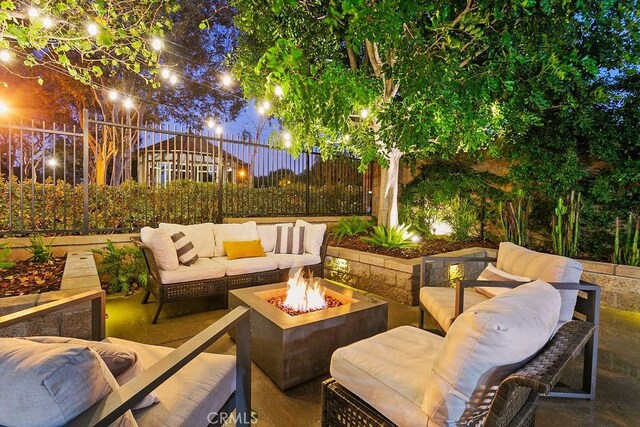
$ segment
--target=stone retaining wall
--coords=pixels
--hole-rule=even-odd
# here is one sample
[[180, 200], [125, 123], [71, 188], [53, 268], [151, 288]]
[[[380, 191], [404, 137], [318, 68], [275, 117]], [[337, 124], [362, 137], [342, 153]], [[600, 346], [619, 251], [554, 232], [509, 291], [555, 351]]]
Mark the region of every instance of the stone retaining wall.
[[[37, 294], [0, 298], [0, 316], [65, 298], [88, 291], [101, 289], [100, 283], [93, 255], [89, 250], [79, 252], [71, 252], [67, 254], [60, 291], [56, 291]], [[38, 336], [47, 335], [91, 339], [91, 311], [90, 302], [83, 304], [9, 327], [0, 329], [0, 336]]]
[[[420, 257], [409, 260], [330, 246], [328, 250], [325, 269], [325, 277], [367, 292], [374, 293], [381, 296], [404, 304], [415, 305], [419, 304], [420, 276]], [[451, 286], [455, 279], [475, 279], [484, 267], [484, 263], [478, 262], [453, 263], [432, 261], [428, 263], [425, 273], [426, 281], [429, 286]], [[464, 257], [484, 257], [487, 253], [486, 248], [472, 248], [443, 254], [438, 256]]]
[[582, 276], [582, 280], [599, 285], [602, 289], [601, 297], [603, 306], [605, 305], [624, 310], [640, 312], [640, 267], [621, 265], [606, 263], [580, 260], [584, 270]]

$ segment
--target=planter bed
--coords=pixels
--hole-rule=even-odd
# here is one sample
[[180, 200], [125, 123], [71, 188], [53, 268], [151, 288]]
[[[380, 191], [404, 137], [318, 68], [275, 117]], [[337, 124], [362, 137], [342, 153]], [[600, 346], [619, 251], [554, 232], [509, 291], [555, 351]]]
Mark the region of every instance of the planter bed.
[[50, 262], [39, 263], [28, 261], [17, 261], [15, 266], [0, 271], [0, 298], [33, 294], [60, 290], [61, 283], [65, 264], [65, 258], [53, 258]]

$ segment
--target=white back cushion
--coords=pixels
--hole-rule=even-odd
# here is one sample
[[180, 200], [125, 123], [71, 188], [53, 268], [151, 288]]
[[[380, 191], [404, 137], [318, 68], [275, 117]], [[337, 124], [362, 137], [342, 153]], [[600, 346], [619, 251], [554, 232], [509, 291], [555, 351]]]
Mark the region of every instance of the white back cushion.
[[258, 233], [263, 249], [266, 253], [273, 252], [276, 240], [277, 226], [293, 227], [294, 223], [278, 223], [280, 224], [257, 225], [257, 229]]
[[[581, 262], [565, 257], [537, 252], [527, 249], [509, 242], [502, 242], [499, 247], [497, 263], [497, 268], [512, 274], [524, 276], [551, 283], [555, 282], [568, 283], [579, 283], [583, 269]], [[560, 317], [560, 322], [566, 322], [572, 319], [576, 303], [578, 291], [568, 290], [561, 290], [562, 302]]]
[[[0, 338], [0, 425], [40, 426], [49, 425], [65, 425], [118, 387], [117, 382], [97, 353], [85, 346], [69, 344], [43, 344], [22, 339]], [[129, 411], [113, 424], [116, 425], [136, 425]]]
[[197, 254], [200, 257], [210, 258], [214, 256], [215, 248], [213, 223], [205, 223], [189, 225], [185, 225], [166, 223], [160, 223], [159, 228], [166, 230], [171, 235], [181, 231], [193, 244]]
[[[477, 279], [479, 281], [497, 281], [520, 282], [526, 283], [531, 281], [531, 278], [507, 273], [495, 267], [493, 264], [489, 263]], [[475, 286], [475, 291], [490, 298], [501, 294], [508, 291], [510, 288], [490, 287], [479, 287]]]
[[255, 221], [250, 221], [240, 224], [213, 224], [213, 230], [215, 237], [215, 257], [227, 256], [223, 243], [225, 241], [240, 241], [259, 240], [257, 225]]
[[478, 304], [458, 317], [448, 331], [434, 364], [428, 381], [422, 408], [435, 425], [457, 425], [465, 422], [473, 414], [486, 409], [481, 398], [488, 388], [497, 386], [510, 373], [522, 366], [544, 346], [553, 334], [558, 321], [560, 306], [560, 293], [546, 282], [536, 281], [518, 287], [501, 295]]
[[296, 227], [305, 227], [305, 252], [314, 255], [319, 255], [322, 244], [327, 227], [327, 224], [312, 224], [302, 220], [297, 220], [295, 224]]
[[168, 232], [162, 229], [156, 229], [149, 227], [143, 227], [140, 232], [141, 241], [152, 250], [156, 263], [159, 269], [169, 271], [177, 270], [178, 264], [178, 258], [176, 250], [170, 235]]

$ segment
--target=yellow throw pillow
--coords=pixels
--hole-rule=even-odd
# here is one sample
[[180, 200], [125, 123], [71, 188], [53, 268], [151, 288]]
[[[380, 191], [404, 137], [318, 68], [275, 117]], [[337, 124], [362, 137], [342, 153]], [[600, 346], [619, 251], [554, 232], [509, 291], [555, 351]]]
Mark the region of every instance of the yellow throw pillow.
[[253, 257], [262, 257], [266, 256], [261, 244], [261, 240], [252, 240], [250, 241], [223, 241], [223, 244], [228, 260]]

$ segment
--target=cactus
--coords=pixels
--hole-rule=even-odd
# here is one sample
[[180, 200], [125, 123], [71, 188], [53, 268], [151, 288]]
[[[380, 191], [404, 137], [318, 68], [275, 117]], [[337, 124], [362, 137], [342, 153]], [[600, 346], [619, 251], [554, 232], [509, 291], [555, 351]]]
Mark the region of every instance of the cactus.
[[576, 194], [573, 190], [566, 199], [559, 198], [552, 219], [552, 232], [553, 252], [556, 254], [569, 257], [576, 257], [578, 253], [579, 235], [579, 225], [581, 205], [581, 193]]
[[505, 236], [505, 240], [525, 247], [527, 243], [528, 227], [528, 218], [530, 210], [530, 198], [526, 198], [523, 190], [516, 191], [516, 205], [511, 200], [505, 203], [499, 202], [499, 212], [501, 222]]
[[640, 266], [640, 251], [639, 247], [640, 239], [640, 217], [635, 220], [635, 232], [633, 229], [633, 224], [634, 220], [632, 214], [630, 214], [627, 223], [625, 231], [625, 242], [624, 247], [620, 246], [621, 239], [620, 237], [621, 221], [619, 217], [616, 218], [615, 229], [614, 249], [613, 258], [613, 263], [618, 264], [622, 264], [634, 266]]

